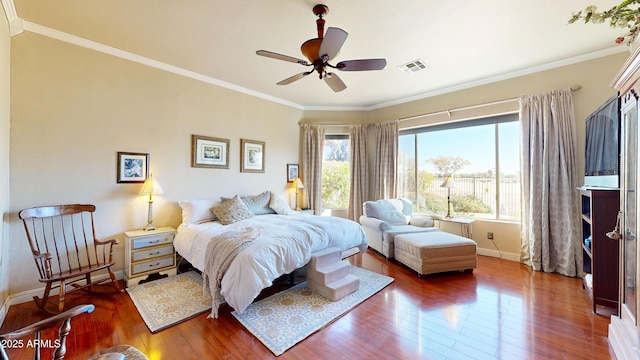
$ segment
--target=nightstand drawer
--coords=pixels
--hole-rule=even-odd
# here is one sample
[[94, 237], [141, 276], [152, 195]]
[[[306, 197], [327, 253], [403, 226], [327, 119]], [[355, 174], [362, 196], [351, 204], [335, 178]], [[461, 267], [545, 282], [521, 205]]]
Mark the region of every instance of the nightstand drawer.
[[175, 265], [174, 264], [174, 257], [172, 256], [161, 258], [155, 258], [151, 260], [133, 264], [132, 269], [132, 275], [155, 270]]
[[164, 233], [152, 234], [145, 236], [137, 237], [132, 240], [132, 244], [131, 249], [138, 249], [151, 246], [156, 246], [166, 244], [170, 244], [173, 242], [174, 234], [172, 233], [166, 232]]
[[160, 257], [169, 255], [173, 255], [174, 250], [173, 246], [160, 246], [162, 247], [144, 248], [146, 249], [137, 250], [132, 252], [132, 261], [134, 262], [152, 258]]

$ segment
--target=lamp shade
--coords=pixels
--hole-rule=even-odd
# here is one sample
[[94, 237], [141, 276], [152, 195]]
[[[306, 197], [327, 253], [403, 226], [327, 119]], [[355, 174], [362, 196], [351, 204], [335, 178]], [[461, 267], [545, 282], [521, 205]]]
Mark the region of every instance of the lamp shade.
[[447, 175], [446, 179], [444, 181], [440, 186], [440, 187], [449, 188], [456, 188], [455, 183], [451, 175]]
[[150, 176], [144, 183], [142, 188], [139, 193], [141, 195], [148, 195], [163, 194], [163, 191], [161, 187], [155, 179], [154, 179]]
[[295, 188], [300, 189], [304, 189], [304, 186], [302, 182], [299, 178], [297, 178], [294, 180], [294, 184]]

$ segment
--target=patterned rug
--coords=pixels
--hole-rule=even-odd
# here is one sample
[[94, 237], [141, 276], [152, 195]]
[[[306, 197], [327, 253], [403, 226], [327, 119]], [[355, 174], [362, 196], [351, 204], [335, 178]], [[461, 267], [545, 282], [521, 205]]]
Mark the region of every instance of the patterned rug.
[[277, 356], [315, 332], [338, 318], [394, 281], [392, 278], [353, 266], [351, 272], [360, 279], [360, 286], [357, 291], [335, 302], [330, 301], [308, 289], [305, 282], [252, 304], [241, 314], [233, 311], [232, 315], [269, 349]]
[[138, 311], [151, 332], [156, 332], [193, 317], [203, 312], [211, 309], [212, 301], [210, 293], [203, 294], [203, 281], [201, 275], [192, 271], [138, 285], [126, 289]]

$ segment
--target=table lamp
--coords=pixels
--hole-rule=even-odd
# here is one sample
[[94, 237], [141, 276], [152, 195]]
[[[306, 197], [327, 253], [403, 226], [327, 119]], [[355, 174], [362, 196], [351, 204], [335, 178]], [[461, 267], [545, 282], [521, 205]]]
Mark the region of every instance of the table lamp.
[[301, 210], [299, 206], [298, 198], [298, 194], [300, 190], [300, 189], [304, 189], [304, 186], [300, 178], [295, 178], [294, 182], [294, 186], [296, 189], [296, 209], [294, 210]]
[[440, 186], [441, 187], [447, 188], [447, 213], [445, 217], [446, 218], [452, 218], [451, 211], [450, 212], [451, 207], [450, 194], [451, 188], [455, 188], [455, 184], [453, 180], [452, 175], [447, 175], [447, 176], [444, 181]]
[[144, 183], [142, 188], [139, 193], [141, 195], [149, 195], [148, 204], [148, 222], [147, 226], [142, 230], [147, 231], [155, 230], [157, 228], [152, 224], [153, 220], [152, 207], [153, 200], [152, 196], [155, 194], [163, 194], [163, 191], [159, 184], [152, 178], [151, 174]]

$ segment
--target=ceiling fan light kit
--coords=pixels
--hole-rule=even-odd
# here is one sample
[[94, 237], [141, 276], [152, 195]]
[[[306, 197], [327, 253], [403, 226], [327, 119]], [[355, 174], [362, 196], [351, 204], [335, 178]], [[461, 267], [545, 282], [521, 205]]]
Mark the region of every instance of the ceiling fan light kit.
[[339, 92], [347, 88], [344, 82], [334, 73], [327, 70], [332, 68], [344, 71], [359, 71], [382, 70], [386, 65], [386, 60], [382, 58], [378, 59], [368, 59], [341, 61], [335, 66], [330, 64], [329, 61], [335, 58], [338, 54], [348, 35], [347, 32], [339, 28], [329, 27], [325, 33], [324, 28], [325, 22], [324, 17], [328, 12], [328, 6], [321, 4], [313, 6], [313, 13], [319, 18], [316, 20], [317, 28], [317, 37], [304, 42], [301, 47], [301, 52], [309, 61], [264, 50], [255, 51], [257, 55], [263, 56], [279, 60], [297, 63], [304, 66], [314, 67], [311, 70], [294, 75], [277, 83], [279, 85], [285, 85], [289, 84], [315, 72], [319, 74], [319, 79], [324, 79], [325, 83], [335, 92]]

